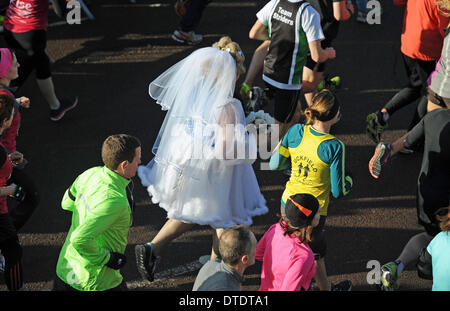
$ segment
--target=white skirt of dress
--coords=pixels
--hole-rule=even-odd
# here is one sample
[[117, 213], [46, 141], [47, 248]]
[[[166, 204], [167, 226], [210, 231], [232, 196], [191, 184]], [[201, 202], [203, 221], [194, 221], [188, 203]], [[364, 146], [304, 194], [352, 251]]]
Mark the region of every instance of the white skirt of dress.
[[[226, 161], [217, 159], [205, 160], [199, 160], [199, 171], [193, 176], [186, 176], [183, 172], [183, 164], [195, 165], [195, 162], [180, 154], [188, 155], [189, 141], [181, 141], [184, 147], [179, 144], [173, 154], [178, 154], [178, 158], [160, 160], [156, 157], [145, 166], [139, 166], [138, 175], [142, 183], [147, 189], [153, 203], [158, 205], [167, 211], [167, 217], [185, 222], [211, 226], [215, 228], [226, 228], [240, 224], [251, 226], [252, 222], [252, 217], [264, 214], [268, 212], [265, 200], [261, 192], [252, 166], [248, 164], [226, 165]], [[206, 166], [205, 161], [212, 161]]]

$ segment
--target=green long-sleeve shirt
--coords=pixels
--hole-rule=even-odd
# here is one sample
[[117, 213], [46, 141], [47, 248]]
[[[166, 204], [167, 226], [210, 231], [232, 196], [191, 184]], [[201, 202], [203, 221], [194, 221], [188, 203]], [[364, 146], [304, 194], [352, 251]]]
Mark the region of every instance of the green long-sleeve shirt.
[[56, 269], [57, 274], [60, 279], [75, 289], [85, 291], [101, 291], [110, 289], [119, 285], [123, 279], [119, 270], [112, 269], [104, 265], [110, 260], [110, 252], [124, 253], [126, 247], [131, 218], [131, 210], [127, 199], [126, 188], [130, 181], [105, 167], [94, 167], [81, 174], [66, 192], [62, 200], [62, 208], [72, 212], [72, 223], [59, 257]]

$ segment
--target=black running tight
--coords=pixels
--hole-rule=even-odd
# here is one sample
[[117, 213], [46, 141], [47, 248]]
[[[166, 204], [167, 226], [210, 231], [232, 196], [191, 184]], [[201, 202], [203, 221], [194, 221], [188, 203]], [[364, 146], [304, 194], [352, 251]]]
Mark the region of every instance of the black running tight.
[[23, 287], [23, 275], [21, 259], [22, 259], [22, 249], [16, 231], [9, 215], [10, 214], [0, 214], [0, 250], [5, 259], [5, 268], [4, 277], [7, 288], [11, 291], [17, 291]]
[[411, 58], [403, 54], [402, 55], [404, 64], [408, 79], [408, 84], [395, 95], [384, 107], [390, 115], [391, 115], [400, 109], [414, 102], [426, 94], [427, 80], [430, 74], [434, 71], [436, 63], [435, 61], [425, 61]]
[[45, 51], [47, 42], [46, 30], [35, 30], [23, 33], [15, 33], [5, 30], [4, 37], [8, 47], [14, 50], [18, 61], [20, 65], [19, 70], [19, 77], [10, 84], [15, 87], [21, 87], [33, 70], [36, 70], [36, 78], [41, 80], [49, 78], [51, 75], [50, 60]]

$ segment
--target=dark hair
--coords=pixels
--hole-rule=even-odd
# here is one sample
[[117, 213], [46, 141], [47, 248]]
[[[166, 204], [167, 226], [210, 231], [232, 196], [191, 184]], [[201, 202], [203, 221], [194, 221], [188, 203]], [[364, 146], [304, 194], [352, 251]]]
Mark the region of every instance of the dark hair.
[[252, 249], [252, 232], [246, 227], [242, 225], [237, 225], [224, 230], [219, 239], [219, 250], [222, 260], [227, 264], [232, 265], [236, 265], [239, 261], [241, 257], [250, 253]]
[[102, 148], [102, 160], [106, 167], [112, 170], [116, 170], [121, 162], [126, 161], [132, 162], [136, 154], [136, 148], [141, 146], [139, 139], [133, 136], [125, 134], [110, 135], [104, 142]]
[[436, 217], [437, 219], [440, 223], [440, 227], [442, 231], [450, 231], [450, 206], [448, 207], [441, 208], [436, 211]]
[[311, 224], [308, 225], [302, 228], [300, 228], [293, 226], [288, 218], [279, 214], [276, 215], [279, 217], [279, 223], [282, 228], [284, 231], [283, 235], [285, 236], [287, 235], [291, 236], [293, 235], [297, 236], [302, 243], [310, 243], [311, 241], [311, 236], [313, 228]]
[[15, 101], [15, 100], [12, 96], [5, 94], [0, 94], [0, 125], [6, 120], [10, 119], [13, 112]]

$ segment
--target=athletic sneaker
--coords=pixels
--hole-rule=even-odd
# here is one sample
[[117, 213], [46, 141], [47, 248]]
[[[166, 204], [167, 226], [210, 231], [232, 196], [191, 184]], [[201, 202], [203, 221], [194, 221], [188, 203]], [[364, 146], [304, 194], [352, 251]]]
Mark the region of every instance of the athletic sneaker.
[[66, 112], [76, 107], [78, 102], [78, 97], [75, 98], [71, 100], [67, 99], [61, 99], [60, 102], [60, 107], [57, 109], [51, 109], [50, 112], [50, 119], [53, 121], [59, 121], [64, 116]]
[[382, 122], [385, 122], [378, 119], [382, 117], [377, 113], [376, 112], [370, 114], [366, 117], [366, 121], [367, 125], [366, 128], [366, 132], [370, 139], [372, 139], [375, 143], [379, 143], [381, 139], [381, 134], [388, 126], [386, 122], [383, 126]]
[[382, 166], [383, 166], [388, 162], [392, 155], [392, 149], [393, 149], [392, 145], [393, 144], [380, 142], [377, 146], [375, 150], [375, 152], [369, 163], [369, 170], [371, 174], [374, 178], [378, 178], [381, 172]]
[[201, 42], [203, 38], [201, 34], [196, 34], [194, 31], [184, 32], [180, 30], [175, 30], [173, 34], [172, 35], [172, 39], [176, 41], [181, 43], [185, 43], [191, 45], [195, 45]]
[[351, 291], [352, 289], [352, 283], [350, 280], [346, 280], [336, 284], [331, 284], [331, 291]]
[[142, 245], [135, 245], [135, 252], [136, 262], [137, 268], [143, 279], [151, 282], [154, 280], [154, 276], [157, 263], [159, 257], [156, 257], [153, 253], [153, 248], [151, 244], [146, 244]]
[[397, 273], [398, 265], [397, 263], [393, 261], [386, 264], [381, 267], [381, 286], [382, 290], [387, 291], [393, 291], [398, 289], [399, 287], [398, 275]]
[[334, 92], [335, 91], [341, 87], [341, 79], [339, 76], [335, 76], [331, 78], [330, 79], [327, 75], [319, 84], [318, 87], [318, 91], [320, 91], [323, 89], [327, 89]]

